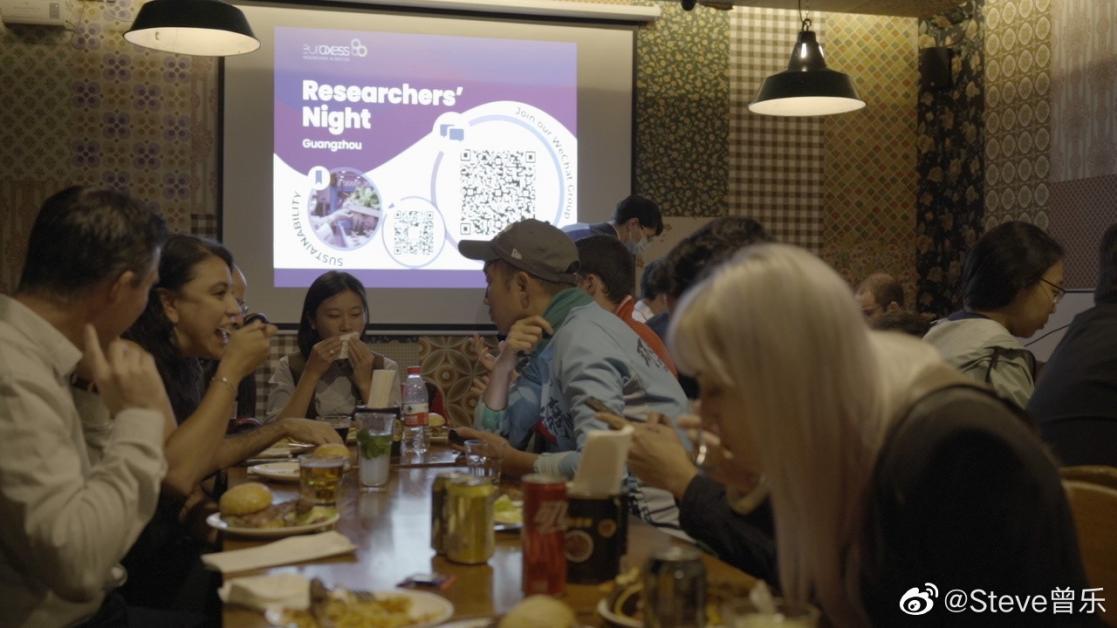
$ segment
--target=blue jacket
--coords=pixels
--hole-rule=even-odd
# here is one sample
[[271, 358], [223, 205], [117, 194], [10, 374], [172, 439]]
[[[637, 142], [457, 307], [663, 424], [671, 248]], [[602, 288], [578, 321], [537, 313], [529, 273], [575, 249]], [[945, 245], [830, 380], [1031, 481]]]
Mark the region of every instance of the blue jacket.
[[[549, 343], [521, 368], [520, 376], [511, 389], [506, 410], [498, 413], [482, 408], [478, 415], [480, 427], [500, 432], [515, 446], [523, 449], [533, 432], [539, 433], [542, 453], [535, 463], [536, 472], [572, 478], [579, 464], [581, 452], [590, 431], [609, 429], [595, 418], [595, 413], [585, 402], [590, 398], [597, 398], [617, 414], [642, 414], [654, 410], [672, 419], [688, 411], [688, 402], [678, 382], [650, 347], [619, 318], [592, 302], [573, 307], [556, 330]], [[678, 518], [673, 499], [666, 492], [639, 486], [631, 477], [627, 482], [630, 493], [635, 493], [635, 504], [642, 517], [654, 523], [674, 525]]]

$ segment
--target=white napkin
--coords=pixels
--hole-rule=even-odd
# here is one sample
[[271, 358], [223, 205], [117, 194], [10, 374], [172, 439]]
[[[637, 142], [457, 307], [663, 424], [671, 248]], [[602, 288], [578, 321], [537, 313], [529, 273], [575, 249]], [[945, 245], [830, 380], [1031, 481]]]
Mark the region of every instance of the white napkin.
[[281, 573], [269, 575], [246, 577], [226, 581], [218, 591], [220, 599], [226, 603], [240, 605], [263, 611], [276, 607], [304, 610], [310, 606], [309, 580], [297, 573]]
[[627, 454], [630, 446], [633, 430], [632, 426], [627, 425], [619, 431], [609, 430], [596, 430], [589, 432], [569, 493], [584, 497], [606, 497], [617, 494], [626, 471]]
[[289, 458], [291, 454], [288, 440], [285, 438], [274, 443], [268, 448], [256, 454], [253, 458], [261, 459], [266, 458], [272, 458], [276, 459]]
[[228, 573], [246, 571], [266, 567], [295, 563], [353, 552], [357, 547], [346, 537], [334, 530], [312, 535], [291, 537], [261, 546], [246, 549], [206, 554], [202, 556], [203, 563], [210, 569]]
[[386, 408], [390, 406], [392, 402], [392, 394], [394, 390], [398, 390], [397, 373], [395, 369], [377, 369], [373, 371], [369, 402], [368, 406], [372, 408]]
[[340, 350], [336, 360], [344, 360], [348, 358], [348, 347], [350, 342], [356, 340], [359, 335], [355, 332], [340, 335], [341, 345]]

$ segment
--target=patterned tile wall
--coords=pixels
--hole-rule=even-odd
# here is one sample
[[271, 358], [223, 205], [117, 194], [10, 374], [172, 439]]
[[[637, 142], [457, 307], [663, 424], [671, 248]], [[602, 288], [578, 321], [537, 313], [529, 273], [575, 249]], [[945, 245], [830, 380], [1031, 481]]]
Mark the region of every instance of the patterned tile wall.
[[833, 13], [828, 15], [826, 39], [822, 41], [830, 68], [850, 74], [867, 108], [848, 114], [823, 119], [824, 151], [822, 256], [854, 285], [874, 271], [888, 271], [905, 285], [908, 303], [914, 302], [915, 264], [916, 115], [913, 107], [918, 97], [917, 19]]
[[1048, 224], [1047, 210], [1050, 193], [1048, 182], [1051, 171], [1050, 147], [1051, 93], [1050, 73], [1052, 50], [1051, 0], [986, 0], [984, 9], [985, 23], [985, 81], [986, 99], [984, 119], [986, 130], [985, 153], [985, 184], [986, 210], [984, 220], [987, 228], [1008, 220], [1022, 220], [1046, 228]]
[[919, 20], [919, 47], [943, 46], [955, 49], [951, 69], [953, 84], [949, 90], [921, 90], [917, 107], [918, 186], [916, 227], [917, 247], [917, 308], [941, 316], [959, 307], [958, 282], [964, 255], [982, 231], [984, 210], [984, 173], [983, 76], [984, 68], [982, 0], [972, 0], [955, 12]]
[[117, 0], [113, 3], [83, 2], [79, 4], [79, 22], [74, 32], [40, 27], [0, 28], [0, 125], [0, 197], [6, 202], [3, 241], [4, 272], [0, 277], [0, 291], [14, 288], [11, 269], [19, 266], [30, 223], [44, 197], [67, 184], [102, 185], [131, 193], [160, 208], [175, 230], [188, 231], [192, 214], [214, 214], [216, 199], [216, 166], [217, 66], [214, 60], [154, 52], [131, 45], [122, 38], [141, 2], [134, 0]]
[[1052, 90], [1052, 181], [1065, 181], [1117, 174], [1117, 2], [1090, 0], [1057, 0], [1053, 4], [1051, 21], [1053, 25], [1051, 74]]
[[1109, 225], [1117, 223], [1117, 175], [1051, 183], [1051, 197], [1048, 210], [1050, 217], [1049, 233], [1063, 245], [1066, 252], [1066, 287], [1073, 289], [1095, 289], [1098, 277], [1098, 249], [1102, 235]]
[[689, 12], [683, 11], [678, 1], [656, 3], [663, 11], [662, 17], [654, 23], [637, 31], [635, 191], [657, 200], [665, 214], [675, 216], [715, 216], [724, 214], [727, 188], [729, 109], [729, 21], [735, 11], [727, 12], [701, 7]]
[[[729, 213], [749, 216], [759, 221], [777, 238], [818, 252], [822, 243], [822, 203], [824, 144], [821, 119], [815, 118], [783, 118], [753, 114], [746, 108], [767, 76], [787, 68], [788, 58], [800, 29], [798, 12], [775, 9], [738, 8], [730, 12], [730, 75], [729, 176], [728, 203]], [[814, 28], [822, 44], [826, 44], [825, 17], [811, 13]]]

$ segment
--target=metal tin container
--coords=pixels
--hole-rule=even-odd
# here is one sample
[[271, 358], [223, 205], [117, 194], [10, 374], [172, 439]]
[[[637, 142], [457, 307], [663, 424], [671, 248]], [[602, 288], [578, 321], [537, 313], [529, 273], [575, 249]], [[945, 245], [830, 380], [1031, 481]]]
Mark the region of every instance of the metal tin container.
[[643, 576], [643, 624], [645, 628], [700, 628], [705, 625], [706, 581], [706, 571], [699, 550], [674, 545], [655, 552], [646, 564]]
[[539, 594], [556, 595], [564, 593], [567, 567], [565, 554], [566, 500], [566, 481], [561, 478], [536, 474], [523, 477], [522, 484], [524, 497], [522, 539], [522, 588], [525, 595]]
[[493, 515], [493, 503], [497, 487], [487, 480], [471, 477], [452, 479], [447, 485], [443, 513], [443, 543], [446, 559], [463, 564], [484, 564], [491, 558], [495, 550], [495, 537]]
[[565, 534], [565, 555], [567, 566], [566, 580], [570, 583], [595, 584], [613, 579], [619, 572], [620, 559], [626, 551], [627, 529], [627, 516], [626, 499], [622, 494], [605, 497], [588, 497], [567, 493], [567, 522]]
[[440, 555], [445, 553], [445, 507], [446, 489], [449, 483], [456, 479], [470, 477], [462, 473], [453, 472], [438, 475], [432, 483], [431, 494], [431, 511], [430, 515], [431, 523], [431, 549]]

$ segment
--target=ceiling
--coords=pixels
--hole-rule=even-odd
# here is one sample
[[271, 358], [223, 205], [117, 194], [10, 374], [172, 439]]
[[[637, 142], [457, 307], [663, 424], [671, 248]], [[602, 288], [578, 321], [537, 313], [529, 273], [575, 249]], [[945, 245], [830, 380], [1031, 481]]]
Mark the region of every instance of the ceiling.
[[[803, 10], [808, 11], [837, 12], [914, 17], [926, 17], [943, 13], [964, 4], [967, 0], [802, 0]], [[759, 7], [789, 9], [794, 10], [799, 6], [799, 0], [714, 0], [705, 4], [729, 4], [745, 7]]]

